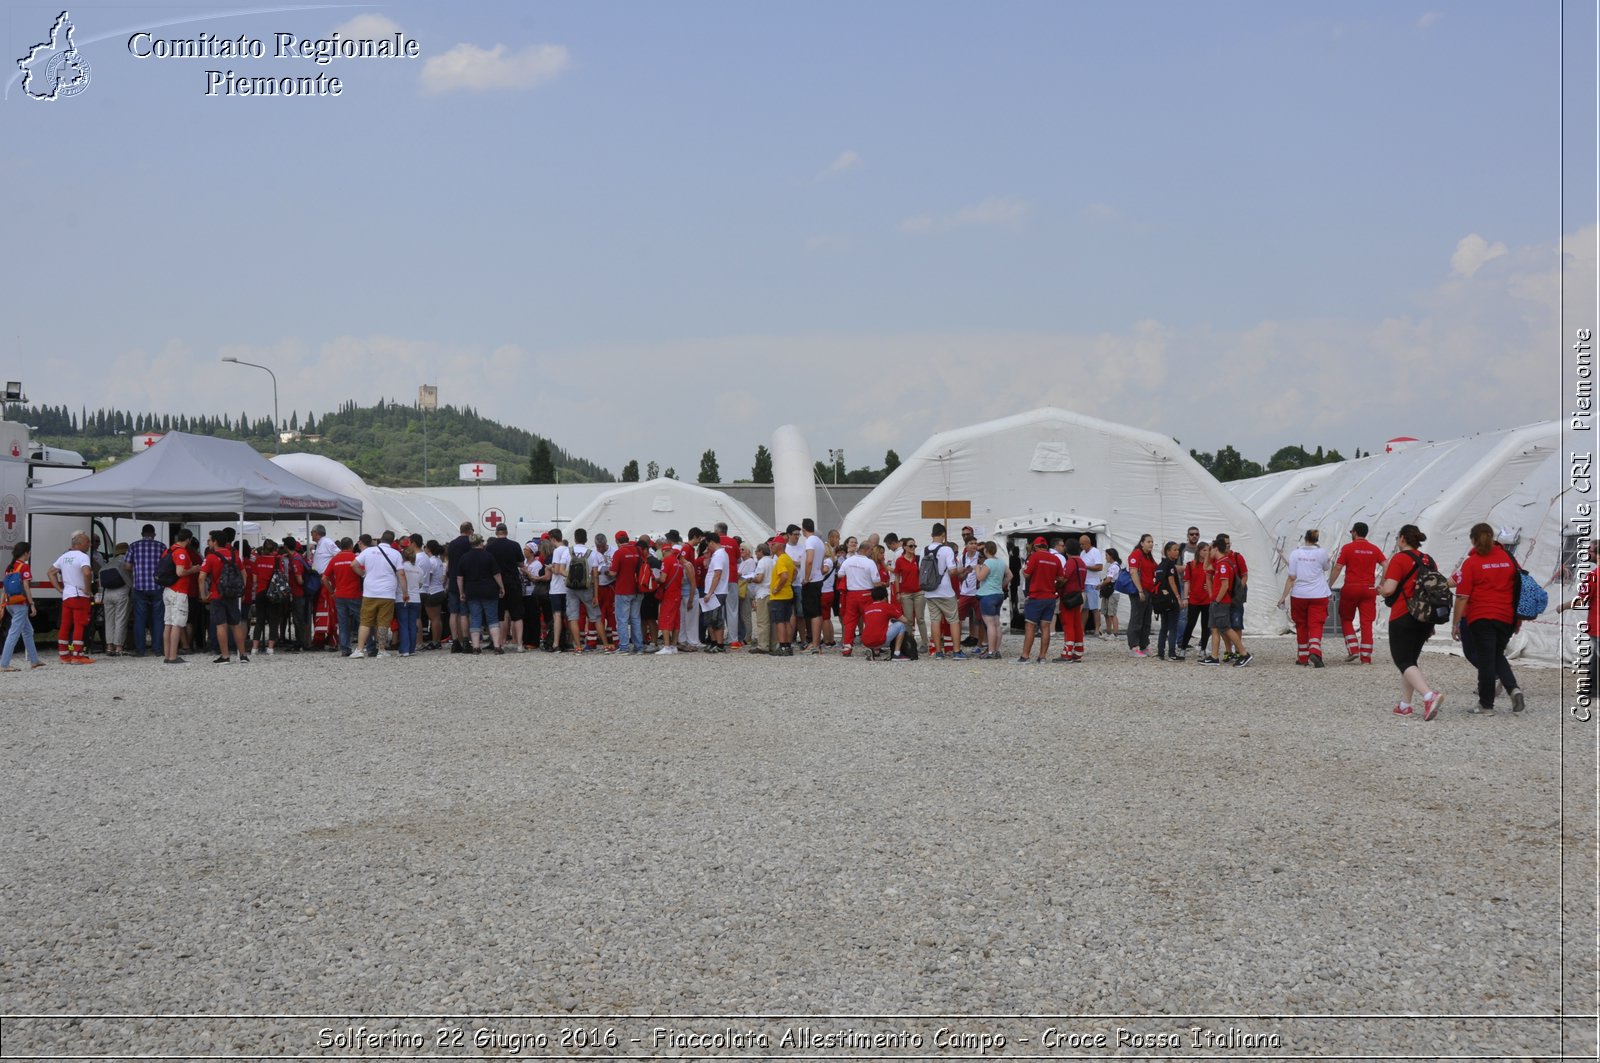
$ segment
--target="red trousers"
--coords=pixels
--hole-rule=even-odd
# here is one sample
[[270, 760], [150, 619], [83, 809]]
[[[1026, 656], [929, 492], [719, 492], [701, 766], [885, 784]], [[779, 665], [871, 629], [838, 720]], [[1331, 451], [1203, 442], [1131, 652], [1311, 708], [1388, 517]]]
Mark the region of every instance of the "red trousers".
[[602, 584], [597, 587], [597, 603], [600, 609], [601, 616], [608, 631], [615, 631], [615, 618], [614, 611], [615, 593], [614, 584]]
[[61, 656], [65, 656], [82, 651], [90, 621], [91, 607], [91, 599], [79, 596], [62, 600], [60, 630], [58, 634], [58, 643]]
[[1290, 597], [1290, 613], [1295, 627], [1297, 640], [1297, 662], [1303, 664], [1308, 663], [1308, 657], [1322, 657], [1321, 639], [1328, 613], [1328, 598], [1304, 598]]
[[842, 609], [843, 645], [848, 647], [853, 645], [857, 628], [862, 621], [862, 613], [871, 600], [871, 591], [846, 591], [842, 592], [843, 605]]
[[1062, 637], [1062, 656], [1069, 659], [1081, 659], [1085, 654], [1083, 616], [1082, 607], [1058, 608]]
[[[1348, 654], [1357, 655], [1362, 663], [1372, 663], [1373, 643], [1373, 629], [1376, 612], [1377, 596], [1375, 588], [1355, 589], [1347, 588], [1341, 592], [1338, 612]], [[1359, 614], [1360, 632], [1357, 638], [1355, 620]]]

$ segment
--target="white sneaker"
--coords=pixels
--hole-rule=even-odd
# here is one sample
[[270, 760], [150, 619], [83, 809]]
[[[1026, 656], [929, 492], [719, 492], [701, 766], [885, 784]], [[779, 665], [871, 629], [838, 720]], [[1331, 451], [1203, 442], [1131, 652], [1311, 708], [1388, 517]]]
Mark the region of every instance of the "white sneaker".
[[376, 656], [378, 658], [385, 658], [391, 655], [385, 650], [381, 649], [377, 651]]
[[361, 652], [353, 652], [346, 660], [350, 662], [359, 662], [365, 658], [365, 654]]
[[670, 655], [679, 653], [676, 646], [666, 646], [656, 651], [656, 655]]
[[275, 655], [275, 651], [273, 647], [268, 647], [265, 651], [266, 654], [271, 655]]

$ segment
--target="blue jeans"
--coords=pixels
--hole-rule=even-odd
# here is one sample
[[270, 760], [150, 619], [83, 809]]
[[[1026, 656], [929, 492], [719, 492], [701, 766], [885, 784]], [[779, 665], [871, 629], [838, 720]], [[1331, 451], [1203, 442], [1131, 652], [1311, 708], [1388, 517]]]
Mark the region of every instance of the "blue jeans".
[[352, 642], [359, 632], [361, 598], [335, 598], [335, 604], [338, 628], [339, 646], [342, 653], [348, 655], [353, 649]]
[[162, 597], [162, 588], [147, 591], [132, 590], [133, 620], [129, 640], [130, 651], [138, 654], [161, 652], [164, 623], [164, 609]]
[[1179, 621], [1183, 611], [1174, 610], [1161, 615], [1158, 637], [1158, 655], [1176, 658], [1179, 654], [1179, 642], [1182, 626]]
[[30, 664], [39, 664], [40, 660], [35, 643], [33, 625], [29, 616], [27, 603], [6, 606], [10, 622], [3, 650], [0, 654], [0, 667], [9, 667], [18, 638], [23, 640]]
[[468, 599], [469, 631], [475, 634], [481, 630], [486, 634], [499, 623], [499, 609], [498, 600], [486, 600]]
[[398, 653], [403, 654], [415, 653], [421, 608], [420, 602], [396, 602], [396, 614], [399, 628], [398, 633]]
[[616, 627], [616, 635], [619, 651], [643, 650], [642, 624], [640, 610], [640, 598], [638, 594], [629, 595], [617, 594], [614, 599], [614, 611]]

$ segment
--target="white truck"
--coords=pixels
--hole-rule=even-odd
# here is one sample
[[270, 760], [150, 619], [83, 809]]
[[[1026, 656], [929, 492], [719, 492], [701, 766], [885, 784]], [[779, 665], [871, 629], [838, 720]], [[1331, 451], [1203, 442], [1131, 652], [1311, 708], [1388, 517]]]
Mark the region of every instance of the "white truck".
[[46, 574], [51, 563], [69, 547], [72, 531], [83, 528], [98, 537], [103, 550], [108, 550], [114, 541], [108, 528], [101, 521], [77, 516], [33, 515], [27, 501], [32, 490], [62, 483], [92, 474], [92, 470], [79, 453], [31, 441], [27, 425], [11, 421], [0, 421], [0, 568], [10, 563], [15, 543], [26, 540], [32, 547], [33, 595], [39, 612], [34, 622], [37, 631], [53, 630], [59, 621], [60, 595], [51, 585]]

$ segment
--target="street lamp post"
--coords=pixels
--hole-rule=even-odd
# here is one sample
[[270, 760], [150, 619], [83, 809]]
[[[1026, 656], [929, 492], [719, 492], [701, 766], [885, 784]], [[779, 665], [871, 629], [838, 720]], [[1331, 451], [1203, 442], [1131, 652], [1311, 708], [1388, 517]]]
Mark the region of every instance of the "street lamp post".
[[257, 368], [267, 372], [272, 379], [274, 410], [273, 427], [272, 431], [274, 442], [278, 441], [280, 421], [278, 415], [278, 389], [275, 375], [269, 367], [255, 363], [247, 362], [232, 356], [223, 356], [220, 361], [235, 364]]

